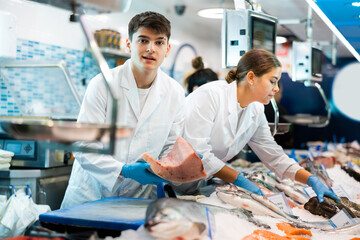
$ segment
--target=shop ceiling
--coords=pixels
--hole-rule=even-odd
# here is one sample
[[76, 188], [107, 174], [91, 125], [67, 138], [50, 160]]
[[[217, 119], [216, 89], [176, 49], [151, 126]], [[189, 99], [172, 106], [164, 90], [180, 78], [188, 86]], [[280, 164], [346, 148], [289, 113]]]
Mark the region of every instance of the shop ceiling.
[[[219, 7], [228, 8], [234, 8], [234, 0], [138, 0], [132, 0], [130, 9], [136, 9], [136, 11], [157, 10], [166, 14], [171, 21], [177, 21], [181, 23], [184, 31], [196, 31], [196, 35], [212, 38], [220, 43], [221, 29], [221, 20], [208, 19], [197, 16], [197, 12], [202, 9]], [[263, 11], [268, 14], [277, 17], [282, 24], [278, 26], [278, 35], [301, 40], [306, 40], [306, 21], [308, 14], [308, 3], [304, 0], [257, 0], [256, 2], [261, 4]], [[359, 54], [360, 52], [360, 7], [356, 7], [352, 6], [352, 2], [360, 0], [316, 0], [317, 4]], [[312, 39], [327, 55], [331, 55], [331, 48], [333, 41], [333, 33], [318, 16], [314, 11], [312, 17], [312, 24], [313, 32]], [[336, 47], [338, 57], [354, 57], [341, 41], [337, 40]], [[32, 0], [38, 2], [52, 4], [63, 1], [55, 0]], [[183, 14], [178, 14], [174, 6], [184, 6], [185, 10]], [[64, 2], [70, 2], [70, 0], [64, 0]]]
[[[278, 18], [280, 22], [299, 22], [301, 23], [285, 24], [278, 26], [278, 35], [289, 37], [294, 37], [300, 40], [306, 40], [306, 25], [305, 21], [308, 14], [308, 3], [304, 0], [258, 0], [257, 3], [261, 4], [263, 11]], [[317, 4], [355, 49], [360, 54], [360, 7], [355, 7], [350, 4], [354, 1], [344, 0], [317, 0]], [[182, 2], [186, 6], [185, 13], [181, 16], [176, 16], [194, 22], [199, 26], [204, 26], [206, 30], [218, 31], [219, 35], [221, 32], [221, 20], [206, 19], [197, 16], [197, 12], [202, 9], [215, 7], [234, 8], [234, 0], [170, 0], [166, 1], [160, 0], [150, 0], [155, 4], [164, 5], [167, 13], [176, 15], [175, 9], [175, 5]], [[312, 17], [313, 34], [312, 39], [316, 43], [326, 52], [330, 52], [333, 36], [332, 32], [319, 17], [314, 11]], [[338, 57], [354, 57], [338, 38], [336, 46]]]

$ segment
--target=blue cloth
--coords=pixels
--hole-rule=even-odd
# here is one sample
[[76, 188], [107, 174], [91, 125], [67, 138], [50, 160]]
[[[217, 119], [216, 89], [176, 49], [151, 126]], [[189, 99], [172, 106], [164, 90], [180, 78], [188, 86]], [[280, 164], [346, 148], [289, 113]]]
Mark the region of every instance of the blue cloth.
[[156, 175], [149, 171], [150, 165], [149, 163], [143, 162], [136, 162], [132, 164], [125, 164], [122, 168], [122, 175], [126, 178], [130, 178], [138, 182], [143, 185], [148, 184], [157, 184], [163, 182], [169, 183], [170, 182]]
[[341, 202], [341, 200], [329, 189], [314, 175], [312, 175], [308, 178], [307, 182], [307, 186], [308, 184], [314, 190], [317, 195], [319, 201], [321, 204], [324, 200], [324, 196], [326, 196], [334, 199], [338, 201], [339, 202]]
[[233, 183], [235, 185], [239, 187], [243, 188], [252, 192], [259, 195], [264, 196], [264, 195], [259, 187], [257, 186], [240, 173], [239, 174], [237, 178]]

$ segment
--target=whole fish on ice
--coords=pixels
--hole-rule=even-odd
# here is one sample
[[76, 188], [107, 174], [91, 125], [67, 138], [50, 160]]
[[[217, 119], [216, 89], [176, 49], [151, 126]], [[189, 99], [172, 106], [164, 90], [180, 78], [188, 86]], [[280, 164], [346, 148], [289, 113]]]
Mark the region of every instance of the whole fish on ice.
[[228, 213], [247, 220], [261, 227], [270, 228], [267, 224], [262, 224], [254, 219], [252, 217], [251, 213], [245, 210], [234, 209], [234, 210], [190, 201], [171, 198], [162, 198], [150, 203], [146, 211], [145, 228], [150, 235], [157, 239], [171, 240], [174, 239], [190, 240], [197, 239], [209, 239], [209, 215], [220, 213]]
[[301, 204], [306, 204], [304, 203], [308, 202], [309, 198], [305, 193], [295, 188], [288, 185], [283, 184], [279, 183], [278, 182], [275, 186], [281, 191], [283, 192], [292, 199], [296, 201]]
[[219, 199], [237, 208], [241, 208], [252, 211], [253, 214], [258, 215], [264, 215], [271, 216], [277, 218], [281, 217], [292, 221], [293, 220], [299, 218], [295, 216], [287, 214], [272, 202], [266, 198], [262, 196], [255, 194], [244, 189], [231, 184], [226, 185], [217, 187], [216, 189], [216, 193]]
[[219, 199], [237, 208], [242, 208], [251, 211], [255, 215], [260, 215], [271, 216], [277, 218], [285, 218], [288, 222], [297, 227], [302, 228], [316, 228], [322, 230], [328, 230], [333, 228], [328, 221], [316, 222], [310, 222], [299, 219], [297, 216], [291, 215], [285, 212], [272, 202], [266, 198], [262, 196], [253, 193], [245, 189], [236, 186], [231, 184], [227, 185], [216, 187], [216, 193]]
[[304, 165], [306, 165], [305, 169], [309, 171], [311, 173], [316, 175], [323, 184], [329, 188], [331, 188], [334, 182], [323, 169], [321, 165], [321, 164], [318, 163], [309, 159], [307, 159], [299, 164]]

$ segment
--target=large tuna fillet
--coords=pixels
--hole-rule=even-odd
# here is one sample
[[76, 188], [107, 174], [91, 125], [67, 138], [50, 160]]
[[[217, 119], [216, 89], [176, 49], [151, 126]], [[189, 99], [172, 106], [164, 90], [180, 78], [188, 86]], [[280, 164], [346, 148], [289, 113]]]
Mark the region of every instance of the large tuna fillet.
[[151, 165], [151, 168], [154, 173], [163, 178], [172, 182], [176, 182], [181, 183], [190, 182], [206, 177], [207, 175], [204, 170], [204, 168], [201, 160], [190, 144], [181, 137], [179, 137], [176, 141], [173, 148], [168, 155], [162, 158], [157, 161], [148, 153], [144, 153], [141, 157], [147, 162]]

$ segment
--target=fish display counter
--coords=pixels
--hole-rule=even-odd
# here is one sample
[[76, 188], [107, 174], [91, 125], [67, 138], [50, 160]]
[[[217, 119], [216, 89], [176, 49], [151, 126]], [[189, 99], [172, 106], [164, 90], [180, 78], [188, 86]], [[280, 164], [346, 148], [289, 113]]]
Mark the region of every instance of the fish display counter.
[[[84, 218], [89, 219], [89, 213], [94, 213], [89, 227], [103, 228], [106, 235], [119, 239], [239, 239], [247, 240], [265, 239], [284, 239], [320, 240], [324, 239], [353, 240], [359, 239], [360, 233], [360, 182], [343, 167], [351, 168], [354, 172], [358, 170], [360, 156], [357, 155], [357, 144], [347, 144], [326, 151], [320, 147], [315, 151], [305, 154], [301, 151], [296, 152], [294, 156], [304, 168], [317, 175], [320, 180], [337, 194], [341, 203], [326, 197], [321, 204], [308, 186], [288, 179], [279, 179], [261, 163], [249, 163], [242, 160], [236, 160], [231, 163], [232, 167], [243, 172], [246, 177], [260, 187], [266, 197], [255, 194], [234, 185], [214, 180], [200, 190], [206, 196], [177, 196], [178, 199], [169, 197], [156, 200], [115, 198], [110, 198], [76, 206], [69, 210], [63, 209], [56, 213], [48, 213], [40, 216], [40, 221], [50, 223], [59, 220], [62, 224], [85, 225]], [[110, 234], [114, 229], [119, 231], [120, 237]], [[136, 221], [129, 225], [131, 219]]]

